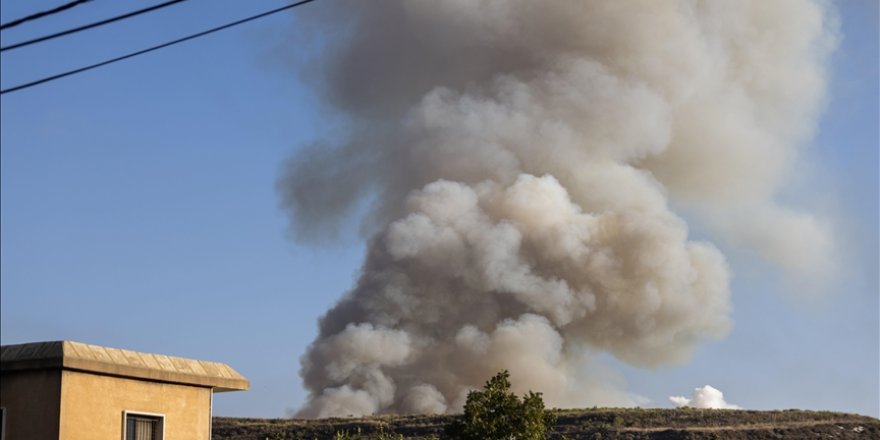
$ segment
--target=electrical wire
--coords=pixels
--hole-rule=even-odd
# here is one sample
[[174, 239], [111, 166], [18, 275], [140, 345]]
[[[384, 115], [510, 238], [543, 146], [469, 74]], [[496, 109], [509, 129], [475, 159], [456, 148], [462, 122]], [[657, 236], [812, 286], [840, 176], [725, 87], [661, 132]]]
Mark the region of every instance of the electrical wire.
[[302, 0], [297, 2], [233, 22], [191, 35], [148, 48], [94, 64], [37, 80], [5, 89], [0, 90], [0, 95], [32, 87], [41, 84], [97, 68], [140, 55], [154, 51], [213, 33], [264, 17], [315, 1], [316, 0]]
[[38, 19], [47, 16], [55, 14], [74, 7], [92, 0], [75, 0], [52, 9], [32, 14], [0, 25], [0, 30], [2, 30], [20, 25], [25, 22]]
[[132, 17], [163, 8], [187, 0], [171, 0], [156, 5], [131, 12], [74, 28], [48, 35], [17, 43], [4, 47], [0, 47], [0, 52], [11, 50], [71, 34], [83, 31]]

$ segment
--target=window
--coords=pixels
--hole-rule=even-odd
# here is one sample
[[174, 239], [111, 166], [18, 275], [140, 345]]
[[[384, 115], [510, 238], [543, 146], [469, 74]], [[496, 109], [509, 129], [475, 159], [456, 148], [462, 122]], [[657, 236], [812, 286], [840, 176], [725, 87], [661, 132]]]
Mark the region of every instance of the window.
[[164, 419], [163, 415], [125, 412], [124, 415], [125, 422], [124, 427], [124, 440], [162, 440], [164, 436]]

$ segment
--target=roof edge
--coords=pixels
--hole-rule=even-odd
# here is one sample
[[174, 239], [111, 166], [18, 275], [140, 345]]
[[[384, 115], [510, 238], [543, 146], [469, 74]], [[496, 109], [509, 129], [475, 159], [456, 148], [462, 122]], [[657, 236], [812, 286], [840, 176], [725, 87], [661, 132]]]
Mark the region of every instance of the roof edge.
[[59, 368], [114, 376], [212, 388], [217, 392], [245, 390], [249, 389], [249, 381], [228, 365], [221, 363], [139, 352], [87, 344], [71, 341], [51, 341], [23, 344], [7, 345], [0, 347], [0, 367], [4, 371], [15, 371]]

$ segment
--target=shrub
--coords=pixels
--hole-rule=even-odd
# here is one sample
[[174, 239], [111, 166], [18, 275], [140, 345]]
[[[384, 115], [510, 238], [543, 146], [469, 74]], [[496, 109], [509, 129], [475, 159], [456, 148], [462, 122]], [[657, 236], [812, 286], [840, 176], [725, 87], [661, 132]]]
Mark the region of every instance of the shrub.
[[446, 426], [446, 434], [450, 439], [459, 440], [540, 440], [546, 438], [546, 432], [556, 423], [556, 416], [545, 409], [541, 394], [530, 391], [521, 400], [510, 391], [509, 372], [505, 370], [497, 374], [486, 383], [482, 391], [477, 390], [469, 392], [464, 409], [464, 414], [456, 418]]

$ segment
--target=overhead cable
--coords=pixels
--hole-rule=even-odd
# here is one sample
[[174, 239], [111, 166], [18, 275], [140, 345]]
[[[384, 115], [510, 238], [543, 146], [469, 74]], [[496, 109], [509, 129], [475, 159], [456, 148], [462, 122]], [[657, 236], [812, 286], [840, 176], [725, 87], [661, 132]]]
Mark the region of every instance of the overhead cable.
[[55, 14], [74, 7], [92, 0], [75, 0], [52, 9], [32, 14], [0, 25], [0, 30], [2, 30], [20, 25], [25, 22], [38, 19], [47, 16]]
[[49, 40], [63, 36], [83, 31], [108, 24], [167, 7], [187, 0], [171, 0], [156, 5], [113, 17], [74, 28], [13, 44], [4, 47], [0, 47], [0, 52], [14, 49]]
[[111, 59], [105, 61], [33, 81], [6, 89], [0, 90], [0, 95], [32, 87], [41, 84], [97, 68], [140, 55], [151, 52], [226, 29], [280, 12], [315, 1], [316, 0], [302, 0], [297, 2], [246, 18], [191, 35], [148, 48]]

